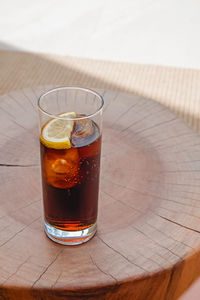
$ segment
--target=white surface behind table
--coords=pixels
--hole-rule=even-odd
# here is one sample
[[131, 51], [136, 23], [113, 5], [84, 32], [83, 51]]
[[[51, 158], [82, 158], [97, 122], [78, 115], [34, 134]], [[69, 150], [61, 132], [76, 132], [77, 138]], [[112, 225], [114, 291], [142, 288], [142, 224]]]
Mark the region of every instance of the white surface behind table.
[[171, 66], [195, 68], [200, 68], [200, 19], [199, 15], [200, 9], [200, 0], [97, 0], [42, 0], [27, 1], [25, 0], [8, 0], [6, 1], [1, 1], [0, 20], [0, 49], [16, 49], [28, 51], [42, 52], [109, 60], [133, 62], [137, 63], [167, 65]]

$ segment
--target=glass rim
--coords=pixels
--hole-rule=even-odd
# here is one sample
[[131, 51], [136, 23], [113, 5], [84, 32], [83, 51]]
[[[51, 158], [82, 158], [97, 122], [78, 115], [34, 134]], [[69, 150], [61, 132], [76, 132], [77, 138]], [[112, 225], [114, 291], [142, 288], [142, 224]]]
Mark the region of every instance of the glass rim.
[[[75, 86], [63, 86], [59, 87], [53, 88], [44, 93], [39, 96], [37, 104], [38, 110], [48, 116], [55, 119], [68, 120], [79, 120], [88, 119], [93, 117], [102, 111], [104, 104], [104, 100], [102, 96], [100, 94], [93, 90], [88, 88], [84, 88]], [[81, 91], [88, 92], [96, 96], [100, 101], [100, 105], [97, 110], [93, 113], [82, 117], [71, 117], [69, 118], [62, 116], [55, 115], [45, 110], [41, 107], [41, 100], [46, 96], [51, 93], [60, 90], [77, 90]]]

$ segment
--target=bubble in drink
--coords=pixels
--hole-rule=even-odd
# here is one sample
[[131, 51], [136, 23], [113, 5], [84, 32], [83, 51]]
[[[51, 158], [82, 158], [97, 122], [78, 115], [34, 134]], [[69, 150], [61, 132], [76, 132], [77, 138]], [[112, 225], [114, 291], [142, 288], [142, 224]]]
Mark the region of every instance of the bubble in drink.
[[67, 150], [63, 150], [53, 149], [47, 148], [46, 154], [44, 156], [44, 176], [46, 179], [47, 183], [48, 183], [53, 186], [59, 188], [67, 188], [72, 187], [75, 183], [79, 175], [78, 173], [79, 165], [79, 154], [77, 148], [71, 148]]

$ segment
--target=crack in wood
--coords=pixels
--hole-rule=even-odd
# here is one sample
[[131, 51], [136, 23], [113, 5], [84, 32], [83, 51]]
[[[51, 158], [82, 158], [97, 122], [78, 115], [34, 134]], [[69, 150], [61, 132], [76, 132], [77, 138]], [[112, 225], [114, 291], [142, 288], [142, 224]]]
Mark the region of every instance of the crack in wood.
[[[184, 133], [177, 136], [168, 136], [167, 138], [161, 139], [158, 140], [153, 142], [153, 143], [160, 142], [158, 143], [163, 142], [170, 140], [179, 138], [181, 135], [181, 137], [186, 136], [190, 136], [194, 137], [194, 132], [191, 133], [187, 132], [188, 133]], [[156, 133], [154, 134], [153, 134], [141, 137], [138, 140], [136, 137], [136, 141], [139, 142], [144, 139], [153, 137], [157, 137], [159, 135]], [[164, 146], [162, 145], [158, 145], [160, 144], [154, 146], [157, 147]]]
[[[182, 211], [178, 209], [178, 213], [181, 214], [187, 215], [193, 217], [193, 218], [197, 218], [200, 219], [200, 216], [196, 216], [190, 213]], [[171, 212], [177, 214], [177, 211], [176, 211], [172, 209], [167, 208], [160, 206], [158, 207], [168, 212]]]
[[149, 273], [150, 272], [146, 269], [137, 264], [129, 259], [124, 255], [105, 242], [98, 234], [97, 236], [101, 242], [107, 246], [109, 248], [122, 257], [127, 261], [141, 270], [145, 271], [145, 273]]
[[32, 132], [27, 128], [25, 127], [21, 124], [17, 122], [15, 121], [17, 120], [12, 119], [15, 117], [6, 110], [1, 107], [0, 108], [4, 113], [5, 113], [11, 117], [12, 118], [9, 118], [10, 121], [23, 129], [27, 132], [32, 136], [34, 136]]
[[[182, 176], [182, 173], [196, 173], [194, 172], [200, 173], [200, 169], [190, 170], [186, 170], [180, 169], [178, 170], [173, 170], [159, 171], [158, 174], [167, 174], [170, 173], [168, 174], [173, 173], [175, 174], [178, 173], [181, 173]], [[177, 174], [178, 175], [180, 174]]]
[[[35, 89], [34, 91], [33, 87], [30, 87], [30, 88], [32, 91], [36, 99], [37, 101], [39, 97], [38, 94], [37, 96]], [[40, 94], [41, 96], [41, 91]], [[45, 92], [45, 91], [44, 90], [44, 92]]]
[[107, 276], [112, 277], [110, 278], [114, 279], [115, 282], [119, 282], [118, 281], [113, 275], [102, 270], [97, 264], [91, 255], [89, 255], [91, 260], [94, 266], [95, 264], [96, 267], [99, 271]]
[[166, 220], [172, 223], [182, 227], [191, 231], [195, 232], [200, 233], [200, 230], [197, 230], [184, 225], [175, 221], [173, 221], [165, 217], [158, 214], [156, 215], [160, 217], [161, 217], [161, 218]]
[[[180, 202], [175, 200], [163, 198], [161, 198], [165, 201], [176, 203], [185, 207], [194, 208], [200, 208], [200, 206], [192, 205], [186, 204], [188, 203]], [[197, 199], [182, 197], [180, 197], [184, 199], [194, 201], [192, 200], [197, 201], [199, 201]]]
[[[178, 119], [173, 117], [172, 119], [161, 122], [149, 127], [145, 127], [145, 128], [139, 131], [133, 133], [138, 134], [139, 134], [150, 129], [158, 127], [159, 125], [163, 125], [164, 124], [169, 123], [175, 120], [178, 121], [176, 120]], [[129, 126], [125, 128], [120, 132], [125, 132], [126, 130], [131, 128], [135, 125], [141, 122], [145, 119], [146, 120], [149, 116], [149, 111], [148, 113], [145, 117], [144, 115], [143, 118], [129, 125]], [[166, 110], [167, 109], [163, 108], [161, 110], [156, 113], [161, 113], [161, 112]]]
[[[145, 131], [155, 128], [161, 125], [164, 125], [171, 122], [176, 121], [177, 123], [177, 118], [172, 118], [172, 119], [161, 122], [149, 127], [143, 129], [139, 131], [135, 132], [135, 134], [139, 134], [144, 132]], [[159, 113], [163, 111], [161, 109], [161, 111]]]
[[[119, 94], [117, 91], [116, 94], [112, 100], [113, 101], [111, 101], [106, 105], [108, 106], [105, 106], [104, 110], [104, 114], [105, 112], [112, 103], [116, 100], [119, 95]], [[105, 95], [104, 93], [103, 98]]]
[[163, 163], [170, 163], [175, 164], [176, 162], [177, 165], [182, 164], [186, 164], [191, 163], [189, 164], [196, 162], [194, 163], [199, 162], [200, 162], [200, 159], [196, 159], [196, 160], [180, 161], [168, 160], [162, 160]]
[[5, 285], [5, 284], [13, 275], [17, 274], [17, 273], [22, 266], [32, 257], [30, 256], [29, 255], [27, 259], [26, 257], [26, 260], [19, 265], [14, 273], [11, 274], [1, 285], [1, 286]]
[[61, 271], [58, 276], [55, 282], [54, 281], [54, 285], [53, 283], [51, 287], [53, 289], [56, 285], [60, 278], [63, 272]]
[[14, 117], [11, 113], [10, 115], [10, 112], [9, 112], [2, 107], [0, 105], [0, 110], [1, 110], [5, 113], [12, 118], [12, 119], [9, 119], [13, 121], [13, 118]]
[[129, 208], [130, 208], [135, 211], [141, 214], [142, 212], [143, 214], [143, 211], [135, 208], [136, 207], [133, 207], [116, 198], [108, 193], [104, 191], [102, 191], [102, 192], [110, 197], [114, 200]]
[[[173, 192], [178, 193], [182, 192], [180, 193], [186, 193], [194, 195], [200, 195], [200, 193], [195, 191], [196, 192], [194, 192], [190, 190], [185, 191], [187, 190], [180, 190], [182, 191], [178, 190], [174, 190], [173, 188]], [[199, 202], [200, 200], [198, 199], [190, 198], [190, 200], [194, 200]], [[167, 188], [163, 186], [163, 190], [165, 188]], [[164, 198], [163, 198], [164, 200], [166, 199]], [[183, 196], [182, 198], [184, 198]], [[185, 199], [187, 199], [186, 197]]]
[[9, 136], [5, 134], [5, 133], [1, 131], [0, 134], [1, 135], [5, 136], [5, 137], [9, 139], [7, 140], [14, 140], [21, 144], [21, 141], [20, 143], [19, 138], [17, 138], [14, 136]]
[[130, 227], [136, 230], [145, 236], [157, 245], [164, 249], [165, 249], [174, 255], [179, 259], [181, 259], [181, 257], [179, 256], [171, 250], [168, 248], [160, 244], [149, 236], [134, 226]]
[[63, 251], [63, 249], [59, 251], [54, 259], [53, 259], [51, 263], [49, 263], [42, 273], [40, 275], [34, 282], [31, 287], [32, 289], [35, 285], [41, 278], [55, 262]]
[[[156, 149], [160, 151], [160, 150], [164, 150], [170, 148], [170, 149], [175, 148], [178, 146], [179, 148], [179, 146], [183, 146], [183, 141], [182, 143], [178, 143], [176, 142], [178, 141], [174, 141], [177, 143], [174, 144], [169, 145], [171, 146], [166, 146], [165, 144], [161, 144], [155, 145]], [[197, 145], [193, 144], [193, 145], [189, 144], [189, 141], [185, 141], [185, 145], [184, 146], [185, 146], [187, 150], [192, 146], [197, 146], [200, 144], [195, 144]], [[172, 152], [173, 154], [178, 153], [181, 151], [182, 153], [182, 150], [176, 152]], [[178, 139], [178, 135], [176, 138]], [[170, 141], [170, 138], [169, 139]]]
[[22, 93], [31, 105], [33, 109], [33, 110], [36, 114], [36, 112], [35, 108], [37, 107], [35, 107], [30, 99], [29, 97], [28, 99], [28, 97], [25, 93], [23, 89], [21, 91]]
[[[146, 120], [149, 116], [150, 118], [149, 110], [147, 114], [143, 116], [143, 118], [136, 121], [135, 121], [119, 132], [123, 132], [135, 125], [136, 125], [145, 119]], [[137, 110], [137, 114], [141, 112], [142, 111], [144, 107], [144, 102], [141, 102], [139, 106], [138, 104], [138, 108], [142, 108], [140, 109]], [[152, 103], [153, 102], [147, 102], [149, 103], [145, 103], [146, 106], [145, 107], [146, 110], [151, 108], [152, 106], [153, 108]], [[165, 110], [163, 107], [162, 110], [160, 112]]]
[[0, 163], [0, 166], [5, 167], [39, 167], [39, 165], [33, 164], [28, 165], [14, 164]]
[[[168, 185], [177, 186], [196, 187], [200, 188], [200, 185], [196, 185], [184, 183], [176, 183], [168, 182], [164, 182], [164, 186], [165, 184]], [[149, 182], [151, 182], [156, 183], [160, 185], [162, 183], [161, 181], [157, 181], [148, 179], [145, 179]]]
[[142, 192], [138, 190], [132, 188], [128, 186], [127, 186], [114, 182], [106, 177], [104, 176], [103, 180], [106, 181], [108, 181], [114, 185], [116, 185], [125, 189], [130, 190], [136, 193], [140, 194], [144, 196], [157, 198], [163, 200], [163, 198], [152, 194]]
[[[9, 217], [10, 215], [11, 214], [18, 211], [28, 207], [32, 205], [41, 201], [41, 199], [34, 201], [29, 203], [26, 205], [10, 211], [9, 210], [8, 214], [0, 216], [0, 219], [2, 219], [6, 217]], [[8, 226], [4, 227], [4, 229], [10, 226], [9, 224]]]
[[117, 122], [119, 125], [119, 120], [130, 111], [138, 104], [136, 103], [134, 104], [133, 104], [127, 109], [119, 116], [118, 117], [110, 126], [112, 129], [113, 127]]
[[[150, 209], [150, 210], [153, 214], [162, 218], [171, 222], [187, 229], [200, 233], [200, 231], [193, 229], [189, 227], [183, 225], [179, 223], [172, 221], [169, 219], [160, 215], [155, 213], [154, 211]], [[111, 182], [111, 183], [116, 185], [119, 186], [124, 187], [122, 188], [128, 189], [140, 194], [147, 196], [157, 197], [158, 199], [158, 196], [147, 194], [140, 191], [135, 190], [126, 186], [121, 185], [110, 180], [108, 180], [106, 177], [106, 181], [107, 180]], [[165, 200], [163, 198], [159, 197], [161, 200]]]
[[15, 97], [11, 94], [10, 94], [6, 96], [8, 96], [8, 97], [16, 103], [17, 103], [17, 104], [25, 113], [28, 112], [23, 105], [22, 106], [20, 102], [18, 102], [17, 98], [13, 98]]
[[[170, 149], [171, 154], [180, 154], [181, 151], [182, 155], [184, 153], [190, 151], [190, 147], [199, 146], [200, 146], [199, 142], [198, 144], [194, 144], [192, 145], [188, 144], [184, 145], [185, 146], [185, 150], [183, 149], [178, 149], [180, 150], [176, 151], [172, 152], [172, 148], [176, 148], [174, 149], [176, 150], [177, 146], [182, 146], [182, 148], [183, 148], [183, 143], [178, 144], [177, 142], [175, 145], [163, 146], [165, 147], [156, 146], [156, 148], [160, 153], [160, 151], [165, 152], [165, 150], [169, 151], [167, 150]], [[192, 150], [193, 153], [199, 153], [199, 151], [196, 151]]]
[[182, 241], [177, 240], [171, 236], [168, 235], [164, 232], [160, 230], [151, 224], [147, 222], [146, 223], [147, 225], [155, 229], [156, 229], [156, 231], [161, 233], [163, 235], [170, 239], [171, 239], [178, 243], [182, 244], [187, 247], [188, 247], [193, 250], [196, 250], [190, 246], [191, 245], [186, 244]]
[[[165, 200], [166, 199], [155, 195], [148, 194], [142, 193], [144, 192], [139, 191], [127, 186], [122, 185], [118, 183], [116, 183], [112, 181], [110, 181], [111, 183], [133, 191], [138, 193], [141, 194], [149, 196], [157, 197], [157, 198]], [[186, 184], [170, 183], [164, 182], [163, 186], [163, 188], [165, 184], [167, 185], [180, 186], [178, 185], [183, 186], [196, 187], [200, 187], [199, 185], [192, 185]], [[196, 192], [188, 191], [190, 190], [184, 191], [186, 190], [181, 190], [182, 193], [187, 193], [200, 195], [200, 193]], [[160, 185], [161, 185], [161, 183], [163, 182], [154, 180], [146, 179], [148, 182], [152, 182], [157, 184]], [[180, 193], [180, 191], [174, 190], [173, 191], [173, 192]], [[108, 181], [110, 180], [106, 178], [107, 182]], [[198, 199], [194, 199], [194, 200], [199, 201]], [[105, 176], [104, 179], [105, 181]]]
[[20, 233], [26, 229], [35, 222], [41, 218], [41, 216], [35, 219], [30, 223], [26, 226], [22, 228], [22, 229], [18, 231], [13, 235], [6, 241], [4, 243], [0, 244], [0, 247], [2, 247], [8, 243], [8, 242], [14, 238]]
[[112, 184], [116, 185], [125, 189], [130, 190], [137, 193], [144, 195], [148, 195], [147, 194], [140, 191], [138, 191], [132, 188], [118, 183], [114, 182], [107, 177], [105, 175], [104, 178], [101, 179], [105, 181], [107, 182], [107, 181], [111, 183]]

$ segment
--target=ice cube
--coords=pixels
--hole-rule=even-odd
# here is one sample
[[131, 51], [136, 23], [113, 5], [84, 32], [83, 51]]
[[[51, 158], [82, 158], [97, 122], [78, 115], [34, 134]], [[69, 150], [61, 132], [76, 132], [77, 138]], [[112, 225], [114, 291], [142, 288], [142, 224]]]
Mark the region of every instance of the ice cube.
[[59, 188], [69, 188], [73, 186], [79, 182], [79, 157], [78, 150], [75, 148], [71, 148], [66, 150], [61, 150], [58, 154], [57, 150], [49, 150], [46, 154], [44, 160], [45, 177], [46, 177], [48, 183], [53, 186]]
[[72, 133], [71, 140], [72, 144], [76, 147], [82, 147], [91, 144], [96, 138], [96, 126], [93, 124], [95, 124], [92, 120], [88, 119], [85, 119], [81, 120], [75, 121], [74, 129]]
[[52, 167], [55, 173], [61, 174], [65, 173], [68, 166], [68, 164], [66, 160], [62, 158], [63, 159], [56, 159], [54, 163], [53, 162]]
[[75, 122], [74, 135], [76, 136], [80, 136], [84, 137], [82, 136], [92, 135], [94, 131], [94, 129], [93, 122], [89, 119], [81, 119], [83, 120], [79, 120]]

